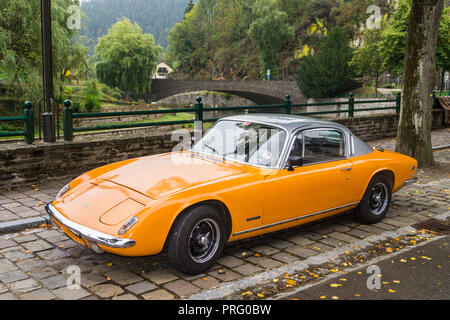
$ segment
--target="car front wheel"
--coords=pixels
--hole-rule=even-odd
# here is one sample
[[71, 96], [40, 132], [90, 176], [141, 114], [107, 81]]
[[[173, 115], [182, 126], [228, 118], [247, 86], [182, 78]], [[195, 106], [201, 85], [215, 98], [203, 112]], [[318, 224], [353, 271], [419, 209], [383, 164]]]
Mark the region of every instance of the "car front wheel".
[[386, 175], [380, 174], [374, 176], [370, 182], [361, 201], [356, 209], [356, 216], [361, 222], [369, 224], [375, 223], [381, 221], [386, 215], [389, 209], [392, 196], [392, 187], [390, 181]]
[[175, 268], [184, 273], [192, 275], [202, 273], [208, 270], [216, 261], [221, 256], [226, 240], [226, 231], [224, 230], [225, 222], [221, 214], [211, 206], [203, 205], [191, 209], [176, 220], [169, 235], [167, 248], [168, 258]]

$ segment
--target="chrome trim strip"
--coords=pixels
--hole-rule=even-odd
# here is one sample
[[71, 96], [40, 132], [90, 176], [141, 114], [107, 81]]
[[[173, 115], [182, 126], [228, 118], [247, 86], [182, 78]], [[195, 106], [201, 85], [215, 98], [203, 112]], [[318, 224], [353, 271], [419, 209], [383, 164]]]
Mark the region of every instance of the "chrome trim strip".
[[404, 184], [404, 186], [405, 186], [417, 183], [418, 178], [416, 177], [414, 177], [414, 178], [410, 180], [406, 180]]
[[83, 226], [76, 223], [70, 220], [65, 217], [55, 209], [51, 203], [45, 207], [47, 212], [51, 217], [72, 231], [76, 236], [81, 237], [81, 236], [98, 244], [113, 248], [126, 248], [133, 247], [136, 243], [134, 240], [123, 238], [116, 237], [103, 233], [94, 230]]
[[359, 202], [355, 202], [355, 203], [345, 205], [337, 207], [306, 215], [289, 219], [283, 221], [277, 222], [267, 225], [254, 228], [238, 232], [233, 234], [233, 236], [235, 236], [255, 231], [271, 227], [278, 225], [295, 221], [322, 214], [330, 212], [348, 207], [359, 204]]

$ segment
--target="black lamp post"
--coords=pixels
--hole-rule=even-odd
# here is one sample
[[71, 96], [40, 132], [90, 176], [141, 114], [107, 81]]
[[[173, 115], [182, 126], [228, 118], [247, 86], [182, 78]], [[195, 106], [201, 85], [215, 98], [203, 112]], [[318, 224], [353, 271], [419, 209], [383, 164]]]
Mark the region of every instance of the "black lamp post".
[[43, 133], [45, 142], [56, 142], [55, 127], [55, 122], [52, 110], [53, 94], [53, 78], [52, 55], [52, 49], [51, 8], [51, 0], [41, 0], [41, 15], [42, 37], [42, 49], [43, 71], [43, 77], [44, 111], [42, 115], [43, 123]]

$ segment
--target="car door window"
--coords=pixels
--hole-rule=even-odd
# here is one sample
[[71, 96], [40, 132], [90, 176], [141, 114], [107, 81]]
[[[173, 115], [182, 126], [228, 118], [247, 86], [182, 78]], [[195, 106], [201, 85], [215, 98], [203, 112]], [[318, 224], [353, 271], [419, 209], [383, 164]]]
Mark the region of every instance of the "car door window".
[[302, 133], [300, 133], [296, 135], [291, 150], [289, 154], [289, 156], [294, 156], [303, 157], [303, 138]]
[[344, 139], [343, 135], [341, 132], [333, 130], [311, 130], [303, 133], [304, 145], [304, 164], [309, 164], [337, 160], [345, 158]]

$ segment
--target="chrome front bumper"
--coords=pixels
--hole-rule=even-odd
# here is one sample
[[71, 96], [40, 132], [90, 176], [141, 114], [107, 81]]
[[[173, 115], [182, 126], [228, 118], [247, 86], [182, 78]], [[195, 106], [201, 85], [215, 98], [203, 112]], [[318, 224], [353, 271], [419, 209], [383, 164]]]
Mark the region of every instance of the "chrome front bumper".
[[46, 206], [46, 210], [50, 217], [56, 220], [62, 225], [66, 227], [74, 234], [81, 239], [84, 238], [94, 243], [103, 245], [107, 247], [116, 248], [126, 248], [133, 247], [136, 243], [134, 240], [116, 237], [103, 233], [94, 230], [83, 226], [76, 223], [68, 219], [55, 209], [51, 203]]

